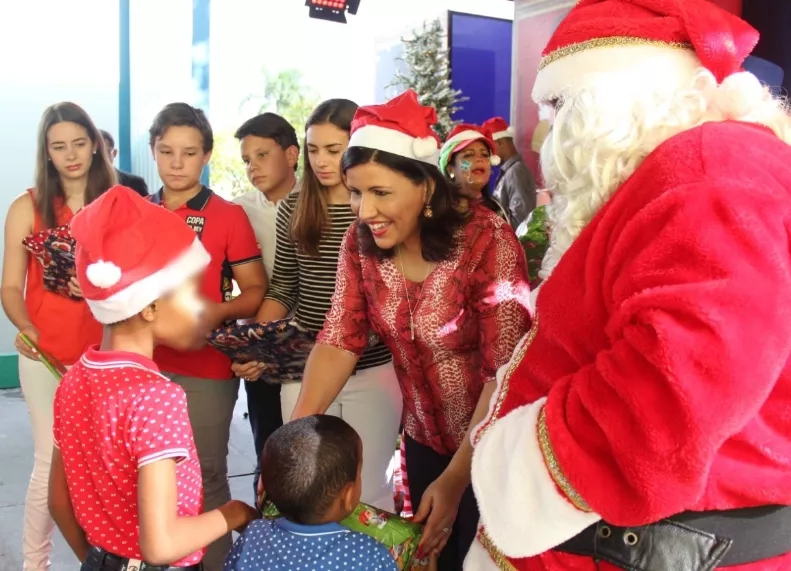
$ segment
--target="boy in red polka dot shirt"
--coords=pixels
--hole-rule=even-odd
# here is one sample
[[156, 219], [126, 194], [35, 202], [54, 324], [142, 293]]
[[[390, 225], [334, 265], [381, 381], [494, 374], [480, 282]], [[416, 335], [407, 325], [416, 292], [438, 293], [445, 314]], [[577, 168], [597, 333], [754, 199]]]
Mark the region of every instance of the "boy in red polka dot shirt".
[[160, 374], [152, 359], [155, 342], [182, 349], [190, 346], [201, 335], [200, 316], [203, 304], [197, 292], [197, 279], [209, 262], [209, 255], [189, 227], [177, 215], [148, 202], [126, 187], [114, 187], [76, 215], [70, 226], [77, 243], [76, 258], [78, 280], [84, 297], [96, 318], [107, 326], [101, 348], [91, 348], [64, 377], [57, 390], [54, 406], [54, 448], [50, 481], [50, 510], [58, 526], [82, 564], [82, 571], [137, 571], [175, 568], [199, 569], [205, 546], [233, 530], [242, 528], [257, 514], [253, 508], [235, 500], [213, 511], [202, 513], [203, 498], [201, 475], [183, 389]]

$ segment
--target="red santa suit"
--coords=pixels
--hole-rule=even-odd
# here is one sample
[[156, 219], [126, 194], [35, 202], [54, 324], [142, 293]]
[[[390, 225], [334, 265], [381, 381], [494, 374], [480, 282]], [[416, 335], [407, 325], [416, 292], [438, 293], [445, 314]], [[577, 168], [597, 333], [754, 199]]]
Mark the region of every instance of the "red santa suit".
[[[481, 512], [481, 529], [464, 566], [466, 570], [693, 571], [719, 568], [756, 571], [791, 569], [788, 509], [759, 506], [791, 506], [791, 193], [791, 157], [789, 117], [740, 66], [757, 41], [757, 33], [745, 23], [704, 0], [581, 0], [558, 28], [545, 53], [533, 96], [538, 100], [570, 99], [586, 106], [586, 80], [630, 78], [629, 91], [642, 82], [675, 90], [692, 102], [708, 98], [706, 89], [684, 96], [684, 87], [702, 65], [720, 92], [708, 109], [707, 118], [660, 141], [597, 209], [565, 251], [539, 292], [534, 324], [499, 377], [488, 418], [475, 430], [472, 481]], [[555, 124], [554, 133], [585, 132], [586, 124]], [[591, 554], [583, 555], [564, 546], [589, 538]], [[569, 154], [561, 139], [549, 144]]]

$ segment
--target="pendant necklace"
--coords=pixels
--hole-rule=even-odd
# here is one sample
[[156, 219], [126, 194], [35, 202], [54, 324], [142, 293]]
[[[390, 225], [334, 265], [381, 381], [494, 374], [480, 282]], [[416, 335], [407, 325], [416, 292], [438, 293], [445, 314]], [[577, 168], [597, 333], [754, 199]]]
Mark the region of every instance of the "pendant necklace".
[[425, 282], [430, 272], [431, 264], [427, 261], [427, 267], [425, 276], [421, 286], [421, 289], [415, 304], [414, 311], [412, 306], [407, 285], [407, 281], [405, 275], [403, 261], [399, 244], [397, 247], [397, 253], [399, 261], [403, 283], [406, 295], [408, 306], [410, 330], [410, 337], [411, 341], [415, 341], [415, 328], [414, 315], [417, 311], [418, 306], [422, 298], [425, 287]]

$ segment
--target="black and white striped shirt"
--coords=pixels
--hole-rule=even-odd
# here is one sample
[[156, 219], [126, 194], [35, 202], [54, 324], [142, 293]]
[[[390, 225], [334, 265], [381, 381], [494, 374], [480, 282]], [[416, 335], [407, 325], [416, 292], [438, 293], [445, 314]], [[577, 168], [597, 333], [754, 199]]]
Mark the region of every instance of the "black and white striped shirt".
[[[356, 219], [349, 205], [328, 205], [330, 228], [324, 232], [319, 244], [319, 258], [299, 252], [290, 235], [291, 221], [299, 193], [295, 191], [279, 203], [276, 220], [277, 239], [274, 270], [267, 297], [280, 303], [290, 311], [296, 306], [295, 317], [300, 324], [313, 331], [319, 332], [323, 327], [335, 288], [339, 254], [345, 232]], [[391, 360], [391, 355], [383, 343], [379, 342], [363, 353], [357, 365], [357, 371], [385, 364]]]

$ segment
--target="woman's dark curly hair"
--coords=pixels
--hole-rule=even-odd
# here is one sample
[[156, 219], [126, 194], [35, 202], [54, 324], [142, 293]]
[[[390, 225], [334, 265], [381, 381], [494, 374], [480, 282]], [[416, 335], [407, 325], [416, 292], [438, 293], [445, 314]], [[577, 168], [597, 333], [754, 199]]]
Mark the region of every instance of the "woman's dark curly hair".
[[[362, 147], [349, 147], [342, 157], [341, 169], [344, 175], [350, 168], [373, 162], [388, 168], [402, 175], [417, 185], [425, 183], [434, 189], [429, 202], [433, 215], [428, 219], [421, 210], [418, 221], [423, 259], [432, 262], [440, 262], [448, 259], [456, 244], [455, 236], [458, 229], [466, 223], [468, 216], [459, 206], [462, 197], [457, 186], [443, 176], [437, 167], [430, 164], [379, 150]], [[358, 237], [362, 254], [380, 259], [392, 257], [395, 253], [393, 248], [385, 249], [378, 248], [368, 225], [358, 223]]]

